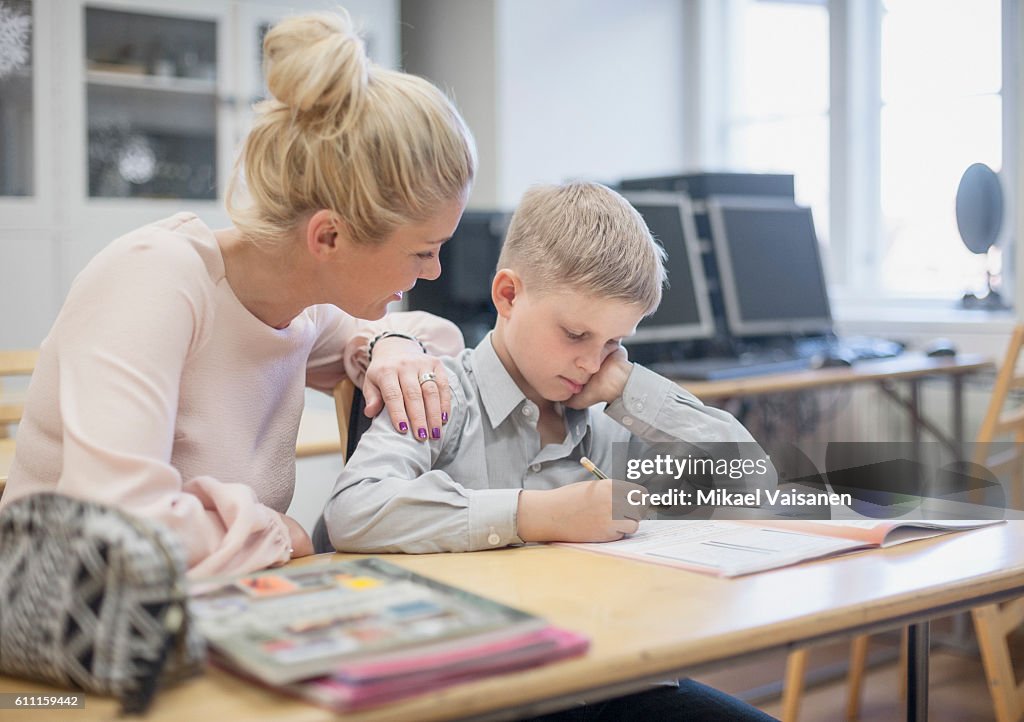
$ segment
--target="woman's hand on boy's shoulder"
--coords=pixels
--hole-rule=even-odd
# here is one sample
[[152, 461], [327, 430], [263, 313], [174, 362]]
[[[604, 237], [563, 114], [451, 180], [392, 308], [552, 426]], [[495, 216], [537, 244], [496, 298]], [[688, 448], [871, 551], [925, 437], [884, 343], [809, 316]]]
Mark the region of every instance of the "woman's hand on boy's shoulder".
[[597, 373], [593, 375], [580, 392], [569, 398], [564, 404], [570, 408], [579, 409], [587, 408], [597, 403], [611, 403], [621, 397], [633, 367], [624, 348], [621, 345], [606, 357]]
[[365, 414], [370, 417], [376, 416], [386, 406], [394, 428], [401, 433], [411, 432], [417, 440], [440, 439], [442, 427], [448, 422], [451, 411], [451, 394], [447, 371], [439, 358], [425, 353], [417, 341], [395, 336], [382, 339], [375, 347], [371, 362], [366, 371], [362, 388], [366, 403]]

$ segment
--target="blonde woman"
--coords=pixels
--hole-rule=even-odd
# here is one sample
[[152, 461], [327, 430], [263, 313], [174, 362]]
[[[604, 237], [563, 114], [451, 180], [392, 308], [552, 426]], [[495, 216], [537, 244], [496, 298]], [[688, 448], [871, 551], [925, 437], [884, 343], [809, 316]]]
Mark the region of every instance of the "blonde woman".
[[433, 354], [458, 352], [463, 340], [454, 325], [424, 314], [385, 314], [386, 307], [420, 280], [439, 276], [438, 250], [459, 222], [475, 171], [475, 147], [462, 118], [443, 94], [425, 80], [370, 64], [346, 14], [297, 16], [280, 22], [265, 38], [265, 71], [272, 98], [259, 105], [228, 192], [229, 229], [213, 230], [192, 213], [181, 213], [128, 233], [108, 246], [77, 277], [41, 352], [28, 396], [3, 503], [37, 491], [55, 491], [114, 504], [172, 528], [184, 544], [192, 577], [270, 567], [313, 551], [305, 531], [285, 514], [295, 486], [294, 445], [306, 386], [328, 391], [345, 375], [362, 384], [371, 414], [386, 406], [396, 432], [422, 440], [439, 437], [451, 407], [446, 372]]

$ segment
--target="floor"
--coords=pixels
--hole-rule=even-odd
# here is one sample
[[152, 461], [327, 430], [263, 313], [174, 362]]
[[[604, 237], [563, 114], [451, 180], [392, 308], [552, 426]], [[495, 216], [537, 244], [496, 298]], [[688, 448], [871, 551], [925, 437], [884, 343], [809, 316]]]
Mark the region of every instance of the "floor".
[[[995, 718], [984, 674], [972, 639], [961, 649], [934, 644], [930, 659], [929, 722], [993, 722]], [[869, 722], [901, 722], [906, 719], [904, 702], [900, 695], [900, 675], [897, 662], [898, 636], [891, 634], [872, 637], [871, 655], [883, 661], [872, 666], [865, 683], [860, 719]], [[777, 689], [771, 689], [782, 676], [785, 663], [784, 654], [755, 663], [740, 665], [698, 677], [702, 681], [725, 691], [742, 696], [775, 717], [781, 717], [781, 704]], [[846, 690], [845, 676], [840, 680], [806, 688], [798, 722], [835, 722], [846, 718]], [[808, 670], [825, 667], [840, 662], [848, 652], [848, 645], [840, 644], [812, 650]], [[1011, 652], [1019, 670], [1024, 664], [1024, 631], [1019, 630], [1011, 642]], [[933, 634], [937, 638], [942, 631], [938, 628]]]

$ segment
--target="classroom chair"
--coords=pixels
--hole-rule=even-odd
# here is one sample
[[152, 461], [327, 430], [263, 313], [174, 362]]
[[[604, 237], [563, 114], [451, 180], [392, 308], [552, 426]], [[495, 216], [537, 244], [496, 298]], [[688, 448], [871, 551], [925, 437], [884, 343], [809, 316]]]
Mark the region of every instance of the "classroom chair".
[[23, 393], [5, 393], [2, 381], [5, 377], [31, 376], [38, 361], [38, 352], [34, 350], [11, 350], [9, 351], [0, 351], [0, 496], [5, 486], [8, 470], [14, 454], [14, 440], [13, 436], [14, 426], [20, 421], [23, 411]]
[[[1005, 408], [1011, 392], [1024, 389], [1024, 372], [1017, 372], [1021, 349], [1024, 345], [1024, 324], [1014, 328], [1004, 362], [997, 375], [990, 403], [977, 437], [977, 451], [974, 461], [993, 471], [1001, 478], [1009, 479], [1008, 508], [1021, 509], [1024, 493], [1024, 405]], [[985, 605], [972, 610], [976, 633], [997, 722], [1021, 722], [1024, 718], [1024, 684], [1017, 684], [1007, 639], [1024, 621], [1024, 597], [1006, 603]], [[990, 454], [986, 444], [1007, 438], [1012, 439], [1013, 445], [1002, 444], [997, 453]]]
[[[1003, 362], [997, 374], [988, 408], [978, 433], [974, 462], [1009, 480], [1008, 508], [1020, 509], [1024, 500], [1024, 413], [1024, 405], [1004, 409], [1012, 391], [1024, 389], [1024, 372], [1018, 372], [1018, 362], [1024, 342], [1024, 325], [1017, 325], [1014, 330]], [[1024, 718], [1024, 683], [1017, 684], [1007, 639], [1024, 621], [1024, 598], [998, 604], [985, 605], [971, 610], [981, 657], [994, 707], [996, 722], [1021, 722]], [[807, 661], [808, 650], [802, 649], [790, 653], [787, 658], [783, 698], [782, 722], [797, 722]], [[852, 640], [848, 679], [847, 720], [858, 720], [868, 650], [868, 635], [859, 635]], [[998, 453], [990, 454], [987, 445], [1008, 437], [1014, 442], [1010, 449], [1000, 448]], [[904, 630], [901, 646], [900, 670], [906, 670], [906, 630]], [[901, 695], [906, 695], [906, 678], [902, 676]]]
[[[870, 635], [862, 634], [854, 637], [851, 641], [847, 683], [846, 720], [852, 722], [860, 718], [860, 707], [867, 663], [869, 640]], [[787, 657], [784, 680], [782, 722], [797, 722], [802, 696], [809, 649], [800, 649], [789, 653]], [[904, 627], [901, 637], [898, 668], [905, 671], [907, 664], [907, 654], [908, 632]], [[907, 679], [904, 673], [901, 678], [900, 691], [901, 698], [905, 699], [907, 692]]]
[[333, 392], [340, 439], [342, 443], [342, 460], [346, 461], [354, 451], [362, 434], [370, 428], [373, 420], [364, 414], [366, 404], [361, 390], [351, 380], [345, 379], [335, 386]]
[[[363, 412], [365, 405], [361, 390], [350, 380], [346, 379], [336, 385], [333, 391], [341, 448], [342, 460], [346, 462], [354, 451], [360, 437], [372, 422]], [[311, 538], [316, 553], [334, 552], [334, 548], [330, 541], [322, 516], [315, 525]]]
[[354, 449], [359, 437], [369, 424], [360, 424], [360, 417], [365, 418], [361, 411], [365, 405], [361, 392], [350, 379], [344, 379], [335, 386], [333, 391], [339, 434], [342, 444], [342, 460], [346, 462]]

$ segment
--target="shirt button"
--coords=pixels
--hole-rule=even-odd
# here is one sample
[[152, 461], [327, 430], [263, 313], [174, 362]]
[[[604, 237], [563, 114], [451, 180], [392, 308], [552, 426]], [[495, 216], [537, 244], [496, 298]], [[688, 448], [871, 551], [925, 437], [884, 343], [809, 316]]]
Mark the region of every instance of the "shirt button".
[[535, 463], [530, 466], [531, 470], [536, 473], [540, 471], [542, 467], [540, 463]]
[[522, 412], [525, 416], [531, 416], [533, 412], [533, 410], [531, 406], [528, 405], [523, 407]]
[[644, 403], [640, 401], [639, 401], [634, 404], [634, 411], [637, 412], [642, 412], [644, 408]]
[[488, 544], [495, 546], [500, 543], [500, 536], [496, 533], [491, 532], [487, 539]]
[[627, 427], [632, 425], [634, 420], [633, 419], [633, 418], [629, 416], [624, 416], [622, 422]]

